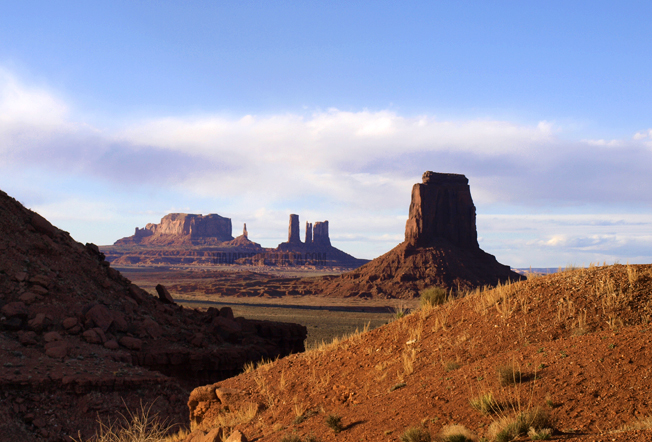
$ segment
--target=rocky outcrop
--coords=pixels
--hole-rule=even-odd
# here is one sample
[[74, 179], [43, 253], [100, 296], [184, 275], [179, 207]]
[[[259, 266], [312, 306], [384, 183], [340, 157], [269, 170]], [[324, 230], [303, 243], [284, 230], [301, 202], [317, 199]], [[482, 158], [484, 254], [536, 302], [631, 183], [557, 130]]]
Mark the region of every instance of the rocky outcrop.
[[317, 246], [329, 247], [331, 246], [328, 227], [329, 226], [328, 221], [318, 222], [320, 221], [314, 223], [313, 234], [313, 243]]
[[305, 237], [305, 244], [311, 244], [313, 241], [313, 224], [308, 222], [306, 222]]
[[300, 236], [299, 215], [294, 214], [290, 214], [289, 222], [288, 235], [288, 243], [293, 244], [301, 244]]
[[231, 220], [216, 214], [203, 215], [197, 214], [172, 213], [162, 217], [160, 224], [148, 223], [144, 229], [136, 228], [134, 236], [123, 238], [115, 242], [115, 245], [143, 244], [156, 245], [174, 245], [189, 244], [202, 245], [217, 244], [233, 239]]
[[432, 245], [439, 239], [444, 239], [456, 246], [467, 248], [479, 248], [477, 240], [475, 207], [472, 200], [468, 180], [464, 175], [454, 174], [437, 173], [428, 171], [423, 174], [422, 183], [418, 183], [413, 186], [411, 202], [409, 210], [409, 218], [406, 224], [405, 239], [406, 244], [415, 247], [427, 247]]
[[[165, 397], [153, 408], [174, 423], [183, 424], [187, 416], [180, 414], [189, 388], [237, 374], [245, 363], [302, 351], [307, 329], [301, 325], [249, 320], [235, 317], [230, 308], [210, 309], [206, 312], [183, 308], [174, 302], [173, 295], [163, 286], [157, 287], [157, 297], [134, 285], [107, 262], [103, 253], [93, 244], [83, 245], [0, 191], [0, 345], [3, 349], [0, 371], [0, 387], [3, 393], [0, 410], [3, 421], [3, 435], [11, 440], [32, 441], [51, 441], [68, 440], [80, 430], [84, 440], [89, 439], [97, 425], [97, 413], [113, 421], [122, 410], [120, 397], [135, 411], [139, 401], [150, 404], [157, 397]], [[48, 418], [36, 421], [38, 415]]]
[[471, 289], [479, 286], [492, 285], [509, 280], [516, 281], [524, 278], [508, 266], [500, 264], [493, 256], [481, 250], [478, 244], [475, 220], [475, 211], [467, 178], [462, 175], [425, 172], [421, 183], [414, 185], [405, 235], [405, 241], [390, 251], [355, 270], [336, 277], [327, 277], [315, 283], [312, 292], [344, 297], [413, 298], [419, 296], [419, 291], [430, 286], [439, 286], [455, 290]]

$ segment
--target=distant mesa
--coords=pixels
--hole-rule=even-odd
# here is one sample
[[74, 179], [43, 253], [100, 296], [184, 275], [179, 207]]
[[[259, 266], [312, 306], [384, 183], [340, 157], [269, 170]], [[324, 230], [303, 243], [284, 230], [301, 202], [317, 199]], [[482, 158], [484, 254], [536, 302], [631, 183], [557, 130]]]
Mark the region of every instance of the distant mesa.
[[434, 285], [454, 289], [469, 289], [486, 285], [495, 285], [500, 282], [521, 280], [522, 276], [497, 261], [494, 256], [481, 250], [477, 241], [476, 214], [467, 178], [463, 175], [427, 171], [423, 174], [422, 182], [413, 185], [411, 201], [405, 232], [405, 241], [387, 253], [375, 259], [356, 270], [343, 274], [336, 278], [324, 279], [318, 291], [334, 296], [386, 297], [391, 298], [412, 298], [418, 296], [420, 290]]
[[250, 240], [246, 224], [241, 235], [233, 239], [231, 219], [215, 214], [204, 215], [196, 214], [171, 213], [163, 217], [159, 224], [148, 223], [144, 228], [136, 228], [134, 235], [116, 241], [113, 246], [102, 246], [102, 252], [106, 254], [108, 260], [116, 265], [198, 265], [231, 264], [235, 265], [333, 267], [356, 268], [369, 261], [356, 258], [332, 246], [330, 241], [328, 221], [320, 221], [313, 223], [306, 223], [305, 242], [300, 241], [299, 215], [291, 214], [288, 232], [288, 241], [280, 244], [275, 248], [264, 248], [259, 244]]
[[114, 245], [146, 244], [151, 245], [207, 245], [211, 244], [216, 245], [224, 242], [233, 240], [231, 219], [223, 217], [217, 214], [210, 214], [206, 215], [196, 214], [172, 213], [162, 217], [160, 224], [149, 223], [142, 229], [136, 227], [134, 235], [116, 241]]
[[332, 246], [329, 237], [329, 221], [318, 221], [314, 223], [306, 222], [305, 241], [301, 242], [299, 214], [289, 214], [288, 241], [281, 243], [274, 249], [267, 249], [263, 252], [250, 258], [238, 260], [242, 263], [264, 265], [287, 265], [330, 266], [356, 268], [369, 261], [368, 260], [358, 259]]

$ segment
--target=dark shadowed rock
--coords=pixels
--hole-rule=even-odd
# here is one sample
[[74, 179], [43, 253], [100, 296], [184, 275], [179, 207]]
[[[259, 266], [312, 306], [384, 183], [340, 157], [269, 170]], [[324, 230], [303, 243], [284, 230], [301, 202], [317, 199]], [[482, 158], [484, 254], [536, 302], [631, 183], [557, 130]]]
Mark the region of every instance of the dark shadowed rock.
[[155, 288], [159, 296], [159, 299], [164, 303], [169, 304], [173, 304], [175, 303], [173, 299], [168, 291], [163, 285], [159, 284], [155, 287]]
[[299, 225], [299, 215], [295, 214], [290, 214], [289, 216], [288, 239], [288, 243], [293, 244], [301, 244], [300, 238]]

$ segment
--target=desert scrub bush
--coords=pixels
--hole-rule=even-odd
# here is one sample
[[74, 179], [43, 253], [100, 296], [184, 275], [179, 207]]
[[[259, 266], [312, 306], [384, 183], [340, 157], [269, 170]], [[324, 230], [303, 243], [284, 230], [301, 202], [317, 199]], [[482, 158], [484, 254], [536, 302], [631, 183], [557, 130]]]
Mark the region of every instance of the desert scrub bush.
[[343, 429], [342, 419], [341, 416], [335, 414], [331, 414], [326, 417], [325, 421], [327, 426], [332, 429], [335, 433], [340, 433]]
[[444, 363], [444, 369], [448, 372], [453, 371], [461, 367], [461, 365], [459, 362], [455, 361], [448, 361]]
[[437, 440], [444, 442], [474, 442], [478, 440], [477, 436], [470, 430], [462, 425], [452, 424], [454, 425], [447, 425], [441, 429], [438, 435]]
[[483, 414], [487, 414], [496, 413], [503, 409], [502, 405], [494, 398], [492, 393], [488, 392], [480, 395], [476, 397], [469, 400], [470, 405], [475, 409], [479, 411]]
[[[155, 414], [151, 414], [151, 404], [148, 408], [141, 405], [140, 411], [136, 412], [127, 411], [127, 416], [120, 414], [124, 421], [120, 425], [116, 422], [107, 424], [98, 420], [99, 428], [98, 433], [92, 438], [87, 441], [95, 442], [175, 442], [184, 440], [188, 435], [187, 431], [180, 431], [175, 435], [171, 434], [173, 428]], [[81, 438], [72, 440], [79, 442], [84, 442]]]
[[301, 438], [298, 435], [294, 434], [287, 434], [281, 438], [280, 442], [302, 442]]
[[614, 431], [615, 433], [622, 432], [638, 430], [648, 430], [652, 429], [652, 416], [647, 416], [649, 417], [639, 418], [626, 424], [622, 426], [618, 429]]
[[401, 442], [431, 442], [432, 438], [429, 431], [425, 428], [421, 427], [411, 427], [406, 430], [400, 437]]
[[423, 307], [440, 305], [445, 303], [450, 299], [449, 293], [446, 289], [439, 287], [431, 287], [426, 289], [425, 289], [420, 292], [420, 305]]
[[527, 433], [532, 429], [537, 433], [545, 429], [552, 431], [553, 426], [549, 414], [543, 409], [537, 407], [532, 409], [518, 413], [515, 417], [505, 416], [491, 424], [489, 428], [489, 433], [495, 438], [496, 442], [508, 442], [518, 437]]
[[408, 314], [408, 310], [406, 306], [403, 304], [398, 304], [394, 309], [394, 315], [395, 319], [400, 319], [404, 317]]
[[513, 363], [509, 365], [499, 366], [497, 369], [498, 376], [501, 386], [505, 386], [514, 385], [520, 383], [523, 379], [520, 369]]
[[551, 438], [552, 433], [552, 429], [548, 428], [545, 428], [537, 430], [535, 428], [531, 427], [527, 433], [531, 440], [547, 440]]

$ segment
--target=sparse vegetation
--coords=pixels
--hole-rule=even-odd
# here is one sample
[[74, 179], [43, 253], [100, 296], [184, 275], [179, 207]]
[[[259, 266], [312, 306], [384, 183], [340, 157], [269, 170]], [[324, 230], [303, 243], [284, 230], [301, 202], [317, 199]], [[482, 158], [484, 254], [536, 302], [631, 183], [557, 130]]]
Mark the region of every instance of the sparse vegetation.
[[425, 428], [421, 427], [411, 427], [404, 432], [400, 437], [401, 442], [431, 442], [432, 438], [429, 431]]
[[459, 362], [455, 361], [448, 361], [444, 363], [444, 367], [447, 372], [453, 371], [461, 367], [461, 365]]
[[302, 442], [301, 438], [297, 435], [295, 434], [290, 434], [283, 436], [280, 441], [281, 442]]
[[334, 414], [330, 414], [325, 418], [326, 425], [336, 433], [342, 432], [343, 428], [342, 420], [341, 416]]
[[537, 430], [535, 428], [531, 427], [527, 433], [531, 440], [547, 440], [551, 438], [552, 433], [552, 429], [548, 428], [545, 428]]
[[527, 434], [532, 429], [536, 432], [546, 429], [552, 430], [552, 425], [549, 415], [543, 410], [539, 408], [535, 408], [519, 413], [514, 417], [504, 416], [498, 420], [493, 422], [489, 428], [490, 435], [498, 442], [507, 442], [511, 441], [519, 436]]
[[502, 405], [494, 398], [492, 392], [487, 392], [469, 400], [471, 406], [475, 409], [479, 411], [483, 414], [487, 414], [496, 413], [503, 409]]
[[506, 386], [521, 383], [522, 379], [522, 374], [519, 368], [513, 363], [512, 364], [498, 367], [497, 370], [499, 381], [502, 386]]
[[[120, 414], [124, 421], [121, 423], [106, 423], [99, 421], [99, 429], [97, 434], [85, 442], [174, 442], [183, 441], [188, 435], [188, 431], [182, 430], [173, 435], [172, 427], [162, 420], [155, 414], [151, 415], [151, 405], [148, 407], [141, 405], [140, 411], [136, 412], [127, 411], [127, 416]], [[81, 438], [72, 440], [78, 442], [84, 442]]]
[[455, 425], [448, 425], [442, 428], [438, 435], [438, 440], [445, 442], [473, 442], [477, 440], [477, 436], [470, 430], [462, 425], [453, 424]]
[[449, 291], [441, 287], [432, 287], [425, 289], [420, 292], [420, 303], [422, 307], [440, 305], [446, 303], [451, 297]]
[[640, 430], [648, 430], [652, 429], [652, 416], [648, 416], [646, 417], [637, 419], [628, 423], [613, 432], [620, 432]]

